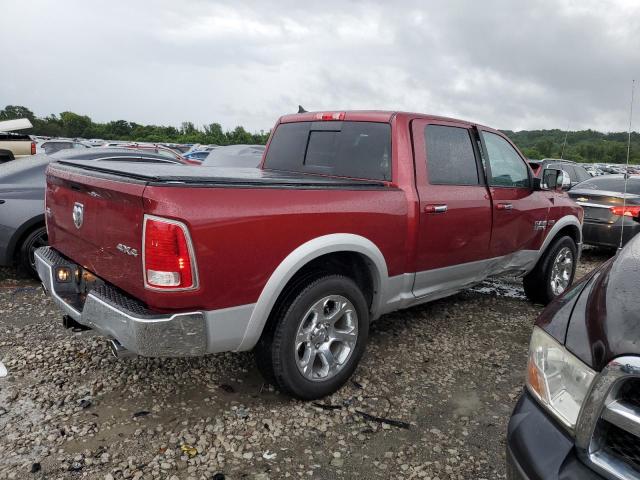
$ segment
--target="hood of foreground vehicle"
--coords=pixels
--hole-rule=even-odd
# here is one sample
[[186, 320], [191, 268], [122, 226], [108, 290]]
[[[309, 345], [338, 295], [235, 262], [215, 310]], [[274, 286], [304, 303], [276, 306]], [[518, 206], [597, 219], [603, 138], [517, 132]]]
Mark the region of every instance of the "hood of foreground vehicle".
[[640, 236], [636, 236], [618, 255], [604, 264], [586, 277], [563, 297], [542, 314], [537, 323], [540, 327], [565, 344], [568, 349], [598, 372], [614, 358], [624, 355], [640, 355]]

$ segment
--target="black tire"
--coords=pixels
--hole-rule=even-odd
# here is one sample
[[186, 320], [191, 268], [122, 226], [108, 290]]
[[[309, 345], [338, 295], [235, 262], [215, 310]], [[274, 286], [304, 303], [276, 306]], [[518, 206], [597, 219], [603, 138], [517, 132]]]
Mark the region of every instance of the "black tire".
[[[311, 277], [307, 283], [298, 282], [286, 293], [284, 299], [273, 313], [255, 351], [258, 368], [267, 379], [283, 392], [293, 397], [304, 400], [318, 399], [331, 394], [338, 390], [349, 378], [357, 366], [365, 350], [369, 327], [369, 314], [366, 299], [357, 284], [350, 278], [336, 274], [326, 274], [319, 276]], [[351, 353], [337, 373], [326, 380], [309, 380], [301, 373], [296, 362], [295, 339], [299, 327], [309, 309], [315, 303], [330, 295], [339, 295], [351, 302], [357, 314], [358, 335]]]
[[39, 279], [35, 266], [34, 252], [38, 248], [47, 245], [47, 234], [46, 227], [42, 226], [35, 229], [28, 234], [23, 241], [20, 247], [18, 262], [21, 269], [27, 274], [36, 279]]
[[533, 270], [525, 276], [523, 282], [525, 294], [532, 302], [546, 305], [560, 295], [554, 292], [552, 286], [552, 273], [554, 262], [562, 250], [566, 248], [570, 250], [573, 261], [568, 284], [565, 290], [566, 291], [573, 282], [577, 264], [577, 247], [573, 239], [568, 236], [563, 236], [555, 239], [541, 257]]

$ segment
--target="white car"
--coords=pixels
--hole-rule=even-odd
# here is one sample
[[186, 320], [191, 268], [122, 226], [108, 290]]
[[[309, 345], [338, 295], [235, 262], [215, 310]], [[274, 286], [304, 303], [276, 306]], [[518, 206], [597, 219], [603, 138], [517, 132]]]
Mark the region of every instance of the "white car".
[[83, 149], [90, 148], [89, 146], [81, 142], [68, 139], [52, 139], [36, 143], [36, 154], [45, 153], [50, 155], [59, 151], [67, 149]]

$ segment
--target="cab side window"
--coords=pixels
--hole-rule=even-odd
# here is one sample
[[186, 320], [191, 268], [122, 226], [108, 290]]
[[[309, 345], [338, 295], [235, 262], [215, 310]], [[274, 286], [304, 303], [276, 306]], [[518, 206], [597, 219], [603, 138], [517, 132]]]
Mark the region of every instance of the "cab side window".
[[427, 125], [424, 130], [426, 150], [428, 175], [429, 183], [433, 185], [477, 185], [481, 183], [474, 151], [469, 131], [465, 128], [437, 125]]
[[501, 187], [522, 188], [526, 188], [530, 187], [529, 171], [524, 161], [511, 145], [511, 144], [500, 136], [490, 132], [482, 131], [482, 135], [486, 148], [488, 156], [490, 171], [490, 175], [489, 182], [491, 186]]

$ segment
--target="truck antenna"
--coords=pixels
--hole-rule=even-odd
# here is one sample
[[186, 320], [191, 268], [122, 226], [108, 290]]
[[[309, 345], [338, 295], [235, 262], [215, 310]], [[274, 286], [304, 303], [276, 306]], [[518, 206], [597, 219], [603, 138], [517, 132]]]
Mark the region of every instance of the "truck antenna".
[[629, 176], [629, 171], [630, 151], [632, 127], [633, 109], [634, 96], [635, 84], [635, 79], [633, 79], [631, 89], [631, 98], [629, 120], [628, 139], [626, 159], [626, 164], [624, 176], [624, 188], [622, 216], [621, 232], [620, 237], [619, 250], [623, 249], [624, 231], [624, 226], [626, 210], [627, 192]]
[[307, 111], [303, 106], [299, 105], [298, 108], [298, 112], [296, 113], [307, 113]]

